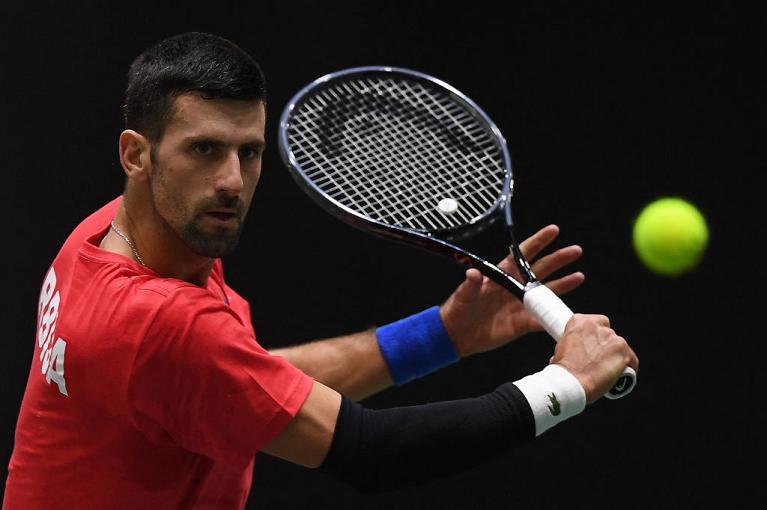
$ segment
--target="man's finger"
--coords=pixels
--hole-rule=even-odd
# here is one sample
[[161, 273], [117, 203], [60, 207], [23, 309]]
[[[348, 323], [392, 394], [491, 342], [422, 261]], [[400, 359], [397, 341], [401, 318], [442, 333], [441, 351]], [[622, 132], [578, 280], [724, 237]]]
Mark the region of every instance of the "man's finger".
[[457, 301], [461, 303], [473, 302], [477, 297], [482, 287], [483, 277], [477, 269], [471, 268], [466, 271], [466, 277], [456, 290], [454, 294]]
[[556, 295], [565, 295], [578, 287], [585, 282], [585, 275], [579, 271], [548, 282], [546, 282], [546, 286], [550, 288]]
[[547, 246], [556, 238], [559, 233], [559, 226], [552, 224], [541, 229], [531, 236], [520, 243], [520, 249], [524, 257], [529, 261], [533, 259]]
[[[556, 238], [559, 232], [559, 226], [552, 224], [541, 229], [520, 244], [520, 249], [525, 259], [530, 261], [534, 258]], [[522, 277], [516, 264], [513, 253], [511, 253], [498, 263], [498, 267], [509, 274], [518, 279]]]
[[583, 251], [581, 247], [577, 245], [572, 245], [558, 250], [541, 258], [532, 264], [532, 269], [538, 279], [543, 280], [560, 269], [572, 263], [581, 257]]

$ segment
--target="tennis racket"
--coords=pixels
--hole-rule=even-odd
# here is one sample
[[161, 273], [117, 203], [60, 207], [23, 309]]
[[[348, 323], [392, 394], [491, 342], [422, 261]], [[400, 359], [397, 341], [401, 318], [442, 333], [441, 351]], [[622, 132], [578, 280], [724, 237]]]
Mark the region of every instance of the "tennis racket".
[[[505, 140], [494, 123], [472, 100], [445, 82], [413, 70], [390, 67], [357, 67], [328, 74], [307, 85], [292, 98], [280, 116], [279, 143], [281, 157], [300, 187], [321, 207], [339, 219], [363, 231], [451, 258], [466, 266], [474, 267], [517, 297], [555, 340], [559, 339], [573, 313], [554, 292], [537, 280], [514, 238], [511, 204], [513, 181], [511, 160]], [[485, 260], [453, 244], [486, 228], [499, 217], [503, 217], [510, 240], [510, 251], [525, 280], [521, 282]], [[628, 366], [606, 397], [613, 399], [627, 395], [636, 385], [636, 372]]]

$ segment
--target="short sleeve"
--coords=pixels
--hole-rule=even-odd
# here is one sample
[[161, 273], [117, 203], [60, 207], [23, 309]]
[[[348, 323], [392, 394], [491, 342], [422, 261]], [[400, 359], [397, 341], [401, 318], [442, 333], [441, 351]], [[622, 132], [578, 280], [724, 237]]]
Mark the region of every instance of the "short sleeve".
[[241, 318], [225, 304], [214, 299], [202, 289], [184, 287], [171, 292], [164, 300], [149, 328], [136, 357], [131, 376], [129, 398], [135, 424], [150, 440], [174, 443], [183, 448], [240, 468], [246, 466], [260, 450], [284, 428], [297, 413], [312, 387], [312, 379], [280, 357], [272, 356], [257, 343], [251, 324], [244, 324]]

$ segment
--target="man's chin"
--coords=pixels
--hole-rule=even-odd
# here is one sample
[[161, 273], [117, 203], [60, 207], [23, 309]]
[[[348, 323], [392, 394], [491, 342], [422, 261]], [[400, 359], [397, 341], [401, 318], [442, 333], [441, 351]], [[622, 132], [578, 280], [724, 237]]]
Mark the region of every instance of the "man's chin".
[[197, 229], [185, 232], [183, 239], [193, 252], [201, 256], [216, 258], [220, 258], [234, 252], [238, 246], [241, 230], [241, 226], [230, 231], [210, 233], [201, 231]]
[[192, 250], [199, 255], [212, 258], [220, 258], [229, 255], [235, 251], [237, 247], [237, 241], [227, 243], [211, 243], [203, 245], [191, 246]]

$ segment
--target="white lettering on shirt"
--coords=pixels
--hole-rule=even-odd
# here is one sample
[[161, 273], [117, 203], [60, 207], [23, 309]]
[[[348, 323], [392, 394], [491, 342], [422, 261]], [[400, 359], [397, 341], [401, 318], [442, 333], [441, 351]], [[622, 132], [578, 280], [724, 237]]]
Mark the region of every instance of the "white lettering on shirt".
[[56, 323], [59, 315], [60, 293], [56, 286], [57, 281], [55, 272], [52, 266], [45, 278], [40, 295], [38, 310], [37, 344], [40, 349], [41, 371], [49, 385], [51, 381], [56, 383], [60, 392], [68, 397], [64, 375], [64, 361], [66, 346], [66, 341], [59, 336], [54, 342]]

